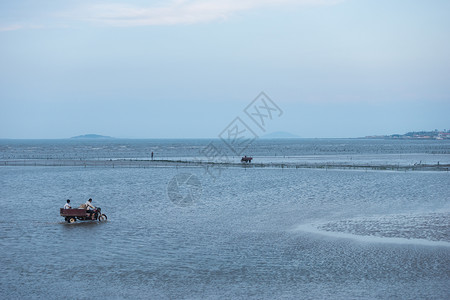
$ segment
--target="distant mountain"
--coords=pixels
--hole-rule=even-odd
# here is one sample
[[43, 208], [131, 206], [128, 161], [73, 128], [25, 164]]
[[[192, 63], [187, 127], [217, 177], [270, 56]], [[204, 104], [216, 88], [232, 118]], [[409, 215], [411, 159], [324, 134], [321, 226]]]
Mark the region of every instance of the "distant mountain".
[[279, 132], [274, 132], [261, 136], [262, 139], [275, 139], [292, 138], [300, 138], [300, 137], [294, 134], [288, 132], [278, 131]]
[[84, 134], [86, 135], [81, 135], [73, 137], [70, 138], [72, 139], [113, 139], [113, 137], [100, 135], [96, 134]]

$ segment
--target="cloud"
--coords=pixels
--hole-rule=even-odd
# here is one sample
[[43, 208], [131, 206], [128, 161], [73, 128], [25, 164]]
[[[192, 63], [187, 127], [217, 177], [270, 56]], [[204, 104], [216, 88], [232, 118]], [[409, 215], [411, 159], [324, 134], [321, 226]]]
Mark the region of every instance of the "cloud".
[[161, 25], [191, 24], [225, 20], [240, 12], [255, 9], [267, 7], [275, 7], [293, 5], [305, 5], [309, 6], [326, 5], [333, 5], [341, 2], [344, 0], [223, 0], [219, 1], [215, 0], [175, 0], [166, 5], [142, 7], [126, 4], [107, 4], [89, 5], [83, 8], [78, 14], [78, 18], [83, 20], [110, 26], [138, 26]]
[[19, 20], [13, 24], [9, 24], [0, 25], [0, 32], [14, 31], [24, 29], [59, 28], [72, 26], [78, 22], [95, 24], [104, 26], [125, 27], [188, 24], [205, 23], [217, 21], [224, 21], [240, 13], [251, 10], [269, 8], [299, 6], [319, 6], [334, 5], [347, 0], [172, 0], [170, 1], [160, 1], [158, 5], [139, 6], [127, 3], [113, 3], [91, 4], [90, 1], [83, 5], [76, 7], [71, 7], [64, 11], [55, 12], [50, 9], [43, 12], [36, 12], [34, 21], [40, 25], [30, 24], [30, 20], [24, 21]]
[[18, 30], [23, 28], [23, 26], [21, 25], [9, 25], [5, 26], [0, 26], [0, 32], [13, 31]]
[[13, 24], [15, 25], [10, 25], [0, 26], [0, 32], [15, 31], [25, 29], [41, 29], [46, 28], [46, 26], [38, 24]]

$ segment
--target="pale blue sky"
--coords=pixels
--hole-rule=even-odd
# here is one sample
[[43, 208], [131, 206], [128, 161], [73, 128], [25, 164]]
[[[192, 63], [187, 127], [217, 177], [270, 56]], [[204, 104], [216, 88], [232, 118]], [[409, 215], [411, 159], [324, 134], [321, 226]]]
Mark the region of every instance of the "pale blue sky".
[[253, 0], [101, 1], [91, 0], [49, 1], [16, 0], [0, 2], [0, 138], [62, 138], [88, 133], [131, 138], [155, 138], [216, 137], [261, 91], [265, 91], [285, 113], [268, 125], [268, 131], [287, 131], [303, 137], [356, 137], [374, 134], [402, 133], [414, 130], [450, 129], [450, 1], [388, 0]]

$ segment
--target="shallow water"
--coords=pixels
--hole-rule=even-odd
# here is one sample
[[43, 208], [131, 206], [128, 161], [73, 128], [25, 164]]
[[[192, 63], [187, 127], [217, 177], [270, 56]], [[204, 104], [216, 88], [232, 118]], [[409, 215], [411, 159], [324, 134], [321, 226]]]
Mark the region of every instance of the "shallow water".
[[138, 140], [128, 139], [84, 140], [72, 139], [50, 140], [0, 140], [0, 160], [13, 159], [117, 159], [124, 158], [149, 159], [154, 151], [154, 159], [198, 158], [202, 160], [207, 159], [208, 153], [207, 148], [211, 143], [222, 153], [232, 159], [237, 159], [244, 155], [256, 157], [256, 162], [261, 158], [265, 161], [283, 161], [287, 158], [296, 160], [302, 157], [313, 160], [347, 160], [366, 161], [377, 160], [388, 161], [404, 160], [416, 163], [434, 163], [438, 161], [450, 163], [450, 140], [387, 140], [365, 139], [260, 139], [249, 145], [245, 150], [232, 148], [243, 153], [235, 154], [224, 140], [216, 139], [159, 139]]
[[[419, 298], [446, 299], [450, 298], [450, 249], [448, 242], [450, 211], [449, 172], [414, 172], [287, 169], [224, 169], [217, 181], [205, 174], [203, 168], [146, 168], [18, 167], [0, 167], [0, 242], [1, 264], [0, 295], [4, 298], [89, 298], [100, 296], [116, 299], [124, 298], [153, 299], [289, 299], [310, 298], [319, 299], [392, 298], [415, 299]], [[202, 183], [202, 194], [190, 205], [180, 206], [168, 199], [167, 184], [176, 174], [193, 173]], [[108, 217], [107, 223], [91, 222], [68, 224], [59, 215], [59, 209], [69, 197], [76, 206], [91, 197]]]

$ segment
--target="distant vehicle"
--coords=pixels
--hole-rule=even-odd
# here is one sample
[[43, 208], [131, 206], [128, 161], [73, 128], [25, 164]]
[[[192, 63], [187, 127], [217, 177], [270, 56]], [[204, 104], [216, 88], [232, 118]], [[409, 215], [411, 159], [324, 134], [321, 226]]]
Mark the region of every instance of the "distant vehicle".
[[60, 211], [60, 215], [64, 217], [66, 222], [70, 223], [74, 223], [78, 220], [88, 221], [86, 220], [97, 220], [101, 222], [107, 220], [107, 216], [106, 215], [101, 213], [101, 209], [102, 208], [98, 207], [94, 209], [92, 213], [85, 209], [84, 208], [68, 209], [61, 208]]
[[251, 157], [249, 157], [245, 156], [241, 158], [241, 162], [247, 163], [251, 163], [251, 162], [253, 158]]

